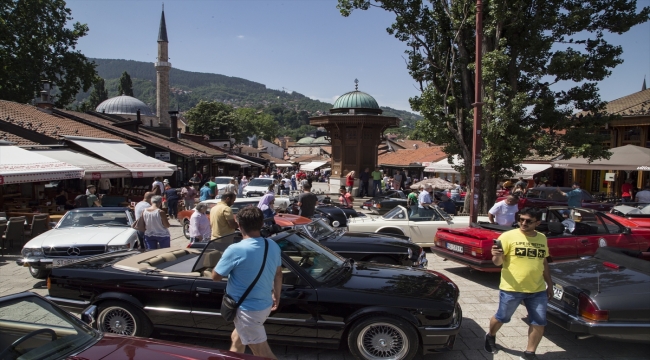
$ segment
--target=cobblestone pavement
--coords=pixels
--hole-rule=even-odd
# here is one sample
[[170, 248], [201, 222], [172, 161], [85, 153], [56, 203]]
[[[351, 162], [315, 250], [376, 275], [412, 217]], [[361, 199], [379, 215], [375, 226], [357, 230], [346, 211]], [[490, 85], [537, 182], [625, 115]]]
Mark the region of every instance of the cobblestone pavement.
[[[418, 356], [417, 359], [453, 360], [458, 359], [518, 359], [526, 345], [528, 327], [526, 323], [526, 312], [524, 307], [520, 306], [509, 324], [504, 325], [497, 337], [497, 343], [503, 348], [497, 355], [487, 354], [483, 349], [484, 338], [490, 316], [496, 311], [498, 300], [498, 289], [499, 275], [473, 271], [429, 253], [427, 257], [429, 261], [429, 269], [436, 270], [447, 276], [458, 285], [461, 291], [460, 299], [464, 317], [462, 327], [453, 351], [437, 355]], [[574, 335], [550, 323], [537, 351], [539, 359], [650, 359], [650, 345], [618, 342], [593, 338], [578, 341]], [[0, 296], [25, 291], [33, 291], [42, 295], [46, 295], [45, 281], [33, 279], [25, 268], [18, 267], [15, 263], [18, 251], [14, 250], [11, 254], [0, 258]], [[337, 350], [287, 346], [271, 346], [278, 359], [308, 360], [353, 359], [347, 350]], [[221, 349], [228, 349], [229, 345], [227, 341], [163, 335], [161, 339]], [[183, 246], [188, 242], [182, 235], [182, 231], [178, 222], [172, 220], [172, 246]], [[360, 204], [360, 199], [356, 200], [356, 209]]]

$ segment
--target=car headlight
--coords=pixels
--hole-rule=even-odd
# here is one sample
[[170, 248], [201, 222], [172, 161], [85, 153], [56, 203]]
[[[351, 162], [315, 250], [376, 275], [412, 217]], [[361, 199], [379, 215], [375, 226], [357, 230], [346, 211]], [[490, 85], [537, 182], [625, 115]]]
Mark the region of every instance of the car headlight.
[[127, 250], [130, 248], [129, 244], [125, 244], [127, 245], [112, 246], [108, 246], [108, 247], [107, 251], [110, 252], [120, 251], [123, 250]]
[[42, 249], [38, 248], [26, 248], [22, 249], [22, 254], [24, 257], [43, 256], [43, 252]]
[[412, 259], [413, 257], [413, 252], [411, 248], [407, 248], [408, 254], [409, 259]]

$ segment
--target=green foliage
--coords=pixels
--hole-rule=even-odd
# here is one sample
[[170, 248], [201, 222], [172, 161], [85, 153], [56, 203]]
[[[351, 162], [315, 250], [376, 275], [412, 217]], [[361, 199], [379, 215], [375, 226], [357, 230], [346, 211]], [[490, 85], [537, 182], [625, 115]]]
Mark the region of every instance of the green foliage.
[[241, 128], [243, 133], [247, 136], [255, 135], [259, 138], [262, 138], [270, 142], [278, 136], [279, 128], [278, 122], [270, 115], [251, 108], [237, 108], [234, 113], [238, 123]]
[[124, 71], [119, 79], [118, 90], [118, 94], [123, 94], [124, 95], [133, 97], [134, 95], [133, 88], [133, 84], [130, 76], [128, 72]]
[[[540, 2], [522, 0], [508, 1], [496, 0], [483, 3], [483, 102], [482, 133], [483, 147], [481, 153], [483, 169], [483, 210], [493, 203], [495, 180], [520, 170], [521, 161], [534, 151], [541, 155], [583, 156], [592, 159], [610, 156], [603, 146], [599, 130], [609, 119], [603, 112], [605, 104], [599, 97], [597, 83], [610, 75], [612, 68], [621, 63], [622, 48], [607, 43], [602, 36], [606, 32], [622, 34], [633, 26], [647, 21], [650, 11], [647, 7], [636, 13], [636, 0], [551, 0]], [[474, 91], [475, 31], [475, 0], [428, 1], [416, 0], [339, 0], [338, 8], [345, 17], [354, 10], [378, 7], [395, 14], [395, 21], [386, 31], [407, 44], [407, 70], [420, 86], [421, 95], [410, 99], [411, 107], [426, 119], [418, 123], [413, 136], [445, 145], [445, 152], [451, 155], [457, 154], [467, 163], [471, 163]], [[556, 92], [552, 86], [560, 83], [569, 90]], [[572, 115], [579, 110], [587, 111], [578, 117]], [[470, 172], [468, 167], [463, 170], [467, 177]]]
[[87, 91], [95, 79], [96, 74], [94, 64], [78, 51], [74, 50], [78, 40], [89, 32], [87, 25], [76, 22], [70, 25], [65, 25], [72, 19], [70, 9], [66, 8], [64, 0], [0, 0], [0, 99], [26, 103], [30, 102], [41, 89], [41, 80], [48, 80], [57, 87], [58, 96], [56, 100], [56, 107], [63, 107], [71, 102], [80, 89]]
[[243, 138], [242, 128], [234, 115], [234, 110], [231, 106], [215, 101], [208, 102], [204, 101], [200, 101], [197, 105], [183, 114], [188, 120], [190, 132], [194, 134], [208, 135], [212, 138], [228, 138], [232, 137], [239, 141]]
[[96, 83], [94, 84], [93, 89], [89, 96], [88, 103], [89, 107], [93, 110], [100, 104], [104, 101], [108, 99], [108, 93], [105, 86], [105, 82], [103, 78], [98, 78]]

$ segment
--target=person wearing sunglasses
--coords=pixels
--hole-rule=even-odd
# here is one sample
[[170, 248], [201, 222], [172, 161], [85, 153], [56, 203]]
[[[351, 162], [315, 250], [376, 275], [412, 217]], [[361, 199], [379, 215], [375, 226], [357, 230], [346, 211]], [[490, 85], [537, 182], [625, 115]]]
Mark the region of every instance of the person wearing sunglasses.
[[495, 243], [491, 250], [493, 263], [498, 266], [502, 266], [500, 283], [499, 306], [496, 313], [490, 320], [489, 331], [486, 335], [485, 344], [485, 350], [490, 353], [497, 354], [496, 335], [503, 324], [508, 323], [522, 300], [528, 311], [529, 327], [527, 348], [520, 358], [524, 360], [532, 360], [537, 359], [535, 352], [542, 338], [547, 321], [546, 316], [547, 302], [553, 294], [553, 285], [549, 271], [547, 259], [549, 254], [547, 240], [545, 235], [535, 230], [541, 222], [542, 213], [538, 210], [533, 208], [524, 208], [518, 212], [518, 222], [519, 228], [504, 232]]

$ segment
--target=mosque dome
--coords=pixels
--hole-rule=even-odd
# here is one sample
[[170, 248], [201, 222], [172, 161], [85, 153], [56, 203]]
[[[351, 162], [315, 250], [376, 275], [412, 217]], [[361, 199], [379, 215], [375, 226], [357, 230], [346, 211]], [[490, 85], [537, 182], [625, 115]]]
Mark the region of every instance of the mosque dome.
[[364, 92], [356, 90], [344, 94], [339, 97], [335, 102], [332, 109], [348, 109], [352, 108], [375, 109], [379, 109], [379, 106], [376, 100], [370, 95]]
[[325, 136], [321, 136], [313, 140], [314, 141], [310, 144], [317, 145], [330, 145], [330, 141]]
[[142, 101], [133, 97], [125, 95], [121, 95], [106, 100], [98, 105], [95, 111], [101, 113], [123, 115], [136, 115], [137, 110], [140, 110], [141, 116], [155, 116], [151, 109]]
[[297, 144], [300, 145], [311, 145], [314, 141], [315, 139], [311, 137], [305, 137], [297, 141]]

